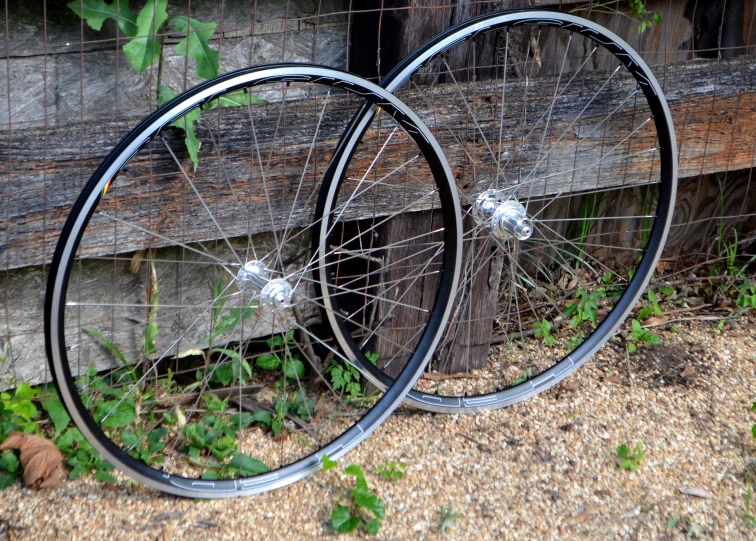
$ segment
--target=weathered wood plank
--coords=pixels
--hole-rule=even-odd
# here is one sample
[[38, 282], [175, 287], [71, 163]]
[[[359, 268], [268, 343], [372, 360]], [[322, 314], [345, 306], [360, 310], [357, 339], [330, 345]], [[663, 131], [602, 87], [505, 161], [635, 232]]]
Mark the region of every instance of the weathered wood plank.
[[[53, 244], [69, 207], [82, 185], [116, 139], [118, 124], [112, 122], [56, 126], [46, 131], [36, 128], [0, 134], [0, 174], [9, 195], [0, 201], [0, 259], [11, 268], [49, 262]], [[698, 60], [668, 67], [670, 86], [667, 93], [678, 133], [681, 177], [752, 167], [753, 158], [752, 130], [756, 123], [756, 57], [746, 56], [726, 61]], [[446, 129], [457, 129], [460, 123], [470, 121], [453, 84], [438, 86], [434, 92], [435, 103], [450, 103], [443, 116], [431, 117], [427, 109], [427, 98], [407, 100], [434, 130], [446, 151], [463, 192], [475, 191], [475, 183], [487, 180], [474, 176], [466, 153], [485, 161], [487, 152], [483, 139], [462, 151]], [[646, 180], [657, 161], [651, 152], [602, 166], [599, 176], [596, 169], [585, 169], [572, 185], [572, 175], [553, 176], [534, 184], [531, 194], [556, 193], [569, 182], [570, 187], [614, 186]], [[613, 130], [599, 137], [580, 137], [590, 129], [584, 123], [580, 133], [571, 133], [548, 158], [548, 172], [571, 171], [576, 163], [594, 163], [597, 155], [621, 141], [635, 121], [632, 109], [619, 117]], [[250, 142], [244, 111], [224, 111], [224, 131], [235, 135], [226, 139], [221, 161], [241, 187], [255, 179], [245, 158]], [[506, 117], [504, 149], [518, 155], [511, 161], [527, 172], [538, 157], [539, 131], [519, 150], [518, 135], [524, 131], [515, 115]], [[354, 105], [335, 101], [321, 128], [324, 154], [319, 157], [321, 165], [327, 161], [327, 148], [334, 145]], [[481, 82], [474, 104], [484, 133], [496, 132], [495, 84], [488, 88]], [[289, 166], [304, 162], [312, 135], [289, 130], [287, 136]], [[567, 96], [555, 110], [551, 131], [557, 135], [570, 126], [578, 99]], [[218, 171], [221, 165], [213, 154], [213, 144], [207, 129], [199, 128], [207, 154], [203, 155], [200, 171]], [[548, 106], [550, 81], [531, 80], [529, 93], [544, 102], [530, 102], [545, 111]], [[264, 199], [254, 201], [260, 210], [252, 209], [253, 231], [271, 229], [266, 204]], [[152, 170], [175, 166], [165, 149], [153, 143]], [[295, 179], [282, 166], [281, 160], [271, 162], [271, 176], [285, 181], [285, 189], [293, 190]], [[652, 130], [644, 129], [633, 137], [629, 150], [654, 147]], [[629, 81], [615, 86], [609, 100], [599, 108], [605, 111], [633, 90]], [[187, 230], [188, 238], [208, 239], [208, 224], [197, 220], [196, 229]], [[254, 111], [262, 117], [277, 114], [278, 103], [255, 106]], [[234, 199], [227, 193], [219, 195], [230, 212]], [[518, 87], [512, 82], [512, 108], [516, 111]], [[310, 217], [295, 215], [296, 226], [304, 225]], [[178, 150], [182, 145], [173, 133], [172, 146]], [[399, 153], [393, 156], [389, 150], [386, 156], [401, 164]], [[302, 102], [302, 111], [315, 110], [311, 104]], [[263, 151], [270, 148], [271, 140], [260, 142]], [[214, 126], [212, 115], [208, 115], [204, 126]], [[358, 205], [354, 206], [355, 216], [359, 215]], [[398, 144], [393, 151], [403, 152]], [[179, 154], [187, 167], [186, 156]], [[392, 208], [388, 197], [386, 209]], [[232, 229], [237, 235], [246, 233]], [[138, 166], [149, 167], [146, 161]], [[170, 191], [161, 193], [170, 198]]]

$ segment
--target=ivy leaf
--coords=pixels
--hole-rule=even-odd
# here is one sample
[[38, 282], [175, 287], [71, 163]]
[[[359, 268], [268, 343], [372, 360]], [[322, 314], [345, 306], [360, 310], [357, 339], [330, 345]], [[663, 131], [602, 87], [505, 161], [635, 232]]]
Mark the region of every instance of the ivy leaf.
[[96, 410], [95, 415], [96, 421], [106, 427], [113, 428], [118, 428], [127, 426], [136, 418], [136, 414], [134, 406], [126, 401], [115, 400], [103, 402]]
[[369, 510], [378, 518], [383, 518], [385, 514], [385, 502], [379, 498], [372, 492], [364, 488], [357, 488], [352, 491], [352, 496], [356, 504]]
[[267, 101], [248, 93], [243, 89], [231, 92], [219, 97], [204, 104], [201, 108], [206, 110], [214, 108], [217, 106], [224, 107], [229, 107], [242, 106], [252, 104], [267, 103]]
[[25, 399], [30, 399], [37, 395], [38, 391], [32, 388], [30, 384], [26, 382], [21, 382], [18, 386], [14, 393], [14, 399], [24, 400]]
[[305, 373], [305, 369], [303, 364], [300, 360], [296, 359], [292, 359], [285, 363], [285, 374], [287, 378], [296, 379], [301, 379]]
[[132, 37], [137, 36], [137, 28], [136, 19], [129, 7], [129, 0], [115, 0], [112, 4], [108, 4], [103, 0], [75, 0], [67, 5], [75, 13], [84, 19], [91, 28], [97, 31], [101, 30], [102, 25], [105, 20], [111, 19], [116, 20], [120, 28], [127, 36]]
[[[201, 144], [194, 131], [194, 123], [199, 120], [201, 113], [201, 109], [195, 108], [170, 124], [170, 126], [177, 127], [185, 132], [185, 145], [192, 161], [195, 172], [198, 166], [198, 154]], [[160, 86], [157, 90], [157, 104], [161, 105], [168, 102], [176, 96], [175, 92], [168, 87]], [[213, 330], [213, 339], [235, 325], [225, 326], [221, 329], [221, 325], [217, 325]], [[222, 325], [225, 317], [220, 319]], [[216, 319], [215, 310], [218, 306], [214, 310], [214, 319]], [[224, 303], [220, 303], [220, 308]]]
[[356, 529], [360, 523], [360, 518], [358, 517], [352, 516], [348, 508], [343, 506], [340, 506], [333, 511], [331, 517], [331, 523], [333, 528], [340, 533], [347, 533]]
[[18, 469], [19, 465], [19, 461], [13, 452], [7, 451], [0, 454], [0, 468], [11, 473], [15, 473]]
[[10, 486], [15, 482], [17, 478], [17, 473], [3, 472], [0, 475], [0, 490], [6, 488]]
[[322, 457], [322, 467], [323, 471], [327, 471], [337, 466], [338, 462], [330, 459], [326, 453]]
[[272, 417], [270, 413], [266, 411], [259, 410], [252, 413], [252, 419], [257, 422], [266, 426], [270, 425], [272, 421]]
[[353, 464], [344, 469], [344, 473], [345, 473], [356, 478], [356, 488], [361, 489], [368, 490], [368, 486], [362, 470], [360, 466], [355, 464]]
[[376, 518], [364, 524], [365, 531], [370, 535], [376, 535], [380, 529], [381, 525], [382, 525], [380, 519]]
[[199, 77], [210, 79], [218, 76], [219, 64], [219, 52], [209, 48], [208, 40], [213, 36], [216, 23], [204, 23], [188, 17], [175, 17], [168, 22], [179, 31], [186, 33], [187, 37], [176, 44], [175, 49], [179, 54], [193, 58], [197, 61], [196, 72]]
[[228, 386], [234, 378], [234, 370], [233, 365], [226, 363], [218, 366], [214, 371], [212, 379], [216, 380], [224, 386]]
[[258, 357], [256, 361], [257, 366], [264, 370], [275, 370], [279, 368], [281, 361], [276, 355], [272, 354], [265, 354]]
[[166, 6], [168, 0], [149, 0], [136, 18], [136, 36], [123, 47], [124, 52], [137, 72], [141, 74], [152, 64], [156, 56], [160, 55], [160, 42], [153, 37], [159, 30], [167, 18]]
[[66, 409], [59, 398], [55, 398], [46, 402], [42, 402], [42, 406], [48, 414], [53, 423], [56, 431], [56, 435], [60, 434], [68, 426], [70, 419]]

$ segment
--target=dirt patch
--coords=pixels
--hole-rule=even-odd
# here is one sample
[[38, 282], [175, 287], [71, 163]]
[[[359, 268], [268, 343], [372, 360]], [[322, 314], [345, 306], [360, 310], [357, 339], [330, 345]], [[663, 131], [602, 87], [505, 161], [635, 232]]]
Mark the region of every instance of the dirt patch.
[[662, 338], [666, 343], [641, 349], [637, 354], [630, 357], [630, 365], [635, 374], [642, 378], [649, 387], [676, 385], [687, 386], [700, 386], [702, 381], [711, 373], [712, 357], [714, 352], [706, 350], [698, 344], [674, 343], [668, 335]]

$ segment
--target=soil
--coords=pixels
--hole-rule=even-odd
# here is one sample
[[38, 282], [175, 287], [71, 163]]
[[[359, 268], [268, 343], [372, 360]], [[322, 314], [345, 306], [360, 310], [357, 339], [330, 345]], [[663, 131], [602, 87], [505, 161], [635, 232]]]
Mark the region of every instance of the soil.
[[[741, 516], [747, 487], [756, 480], [756, 441], [750, 433], [756, 418], [750, 407], [756, 399], [756, 327], [753, 320], [740, 319], [721, 332], [713, 321], [678, 322], [678, 333], [653, 329], [664, 339], [661, 346], [641, 348], [637, 354], [628, 356], [618, 336], [569, 379], [543, 394], [504, 410], [474, 415], [445, 416], [399, 409], [367, 441], [340, 461], [340, 465], [361, 464], [372, 489], [386, 501], [386, 516], [377, 539], [679, 539], [698, 536], [713, 539], [756, 539], [756, 525], [747, 525]], [[0, 493], [0, 539], [280, 539], [351, 538], [335, 534], [329, 524], [334, 504], [354, 482], [338, 470], [327, 471], [273, 492], [237, 500], [193, 501], [161, 494], [121, 479], [117, 486], [104, 486], [91, 479], [64, 482], [59, 489], [34, 491], [16, 485]], [[640, 441], [646, 454], [635, 472], [618, 468], [617, 447], [624, 443], [633, 448]], [[404, 480], [386, 481], [376, 471], [385, 460], [406, 463]], [[440, 535], [441, 508], [450, 509], [460, 517], [451, 521], [445, 535]]]

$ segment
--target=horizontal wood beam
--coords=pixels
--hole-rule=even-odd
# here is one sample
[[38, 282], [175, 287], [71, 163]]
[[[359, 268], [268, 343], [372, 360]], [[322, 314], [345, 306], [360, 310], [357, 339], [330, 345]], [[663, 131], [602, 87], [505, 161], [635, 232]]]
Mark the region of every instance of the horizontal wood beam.
[[[97, 166], [122, 132], [124, 123], [136, 123], [137, 120], [61, 125], [46, 130], [39, 128], [0, 133], [0, 186], [5, 190], [5, 197], [0, 198], [0, 264], [11, 268], [48, 263], [55, 242], [69, 208], [89, 175]], [[756, 127], [756, 57], [744, 56], [732, 60], [696, 60], [670, 66], [658, 75], [665, 88], [675, 122], [680, 151], [680, 178], [754, 166], [753, 128]], [[473, 172], [465, 155], [472, 155], [484, 162], [487, 151], [482, 138], [464, 151], [451, 139], [447, 128], [457, 128], [467, 113], [454, 84], [438, 85], [433, 98], [436, 104], [450, 103], [443, 116], [431, 116], [417, 96], [407, 102], [424, 118], [446, 149], [461, 190], [474, 192]], [[229, 170], [241, 187], [255, 180], [248, 161], [249, 137], [246, 135], [246, 112], [224, 112], [224, 132], [235, 133], [229, 126], [238, 126], [239, 136], [226, 141], [220, 163], [212, 153], [214, 147], [207, 128], [214, 126], [211, 114], [199, 132], [207, 152], [202, 158], [200, 171]], [[623, 122], [638, 124], [631, 111], [619, 117], [616, 133], [586, 137], [574, 130], [548, 158], [548, 171], [568, 171], [574, 168], [576, 151], [579, 163], [601, 155], [601, 151], [620, 141], [631, 125]], [[599, 180], [603, 187], [645, 182], [658, 160], [653, 152], [602, 166], [600, 176], [595, 169], [582, 171], [577, 184], [569, 184], [575, 190], [582, 182], [587, 187], [596, 187]], [[322, 151], [319, 155], [320, 172], [355, 103], [335, 100], [322, 128]], [[305, 162], [312, 134], [290, 127], [287, 134], [286, 167]], [[575, 116], [579, 96], [566, 96], [555, 110], [550, 133], [559, 134], [568, 128]], [[546, 111], [553, 89], [550, 77], [530, 81], [529, 104], [542, 99], [539, 110]], [[280, 184], [273, 184], [288, 193], [297, 188], [290, 169], [285, 169], [282, 158], [272, 162], [269, 176]], [[166, 149], [153, 143], [151, 162], [136, 162], [134, 176], [140, 177], [139, 168], [176, 167]], [[252, 202], [252, 233], [271, 229], [265, 198], [258, 198]], [[534, 184], [531, 194], [558, 193], [567, 183], [574, 182], [571, 175], [553, 176]], [[521, 163], [524, 171], [530, 170], [538, 158], [538, 143], [541, 141], [537, 131], [513, 163]], [[197, 219], [186, 233], [188, 239], [206, 240], [216, 235], [208, 220]], [[511, 122], [504, 150], [518, 153], [521, 128], [516, 117], [505, 120]], [[471, 105], [483, 111], [497, 95], [496, 85], [479, 87], [489, 93], [479, 92]], [[632, 91], [632, 80], [619, 84], [601, 108], [604, 111]], [[632, 138], [633, 146], [627, 150], [653, 148], [653, 130], [644, 129]], [[497, 120], [493, 115], [479, 116], [484, 133], [494, 133]], [[255, 106], [255, 113], [262, 117], [278, 110], [276, 102]], [[219, 195], [223, 204], [232, 210], [237, 201], [228, 193]], [[401, 144], [387, 152], [388, 157], [401, 164]], [[305, 226], [311, 217], [301, 214], [294, 216], [293, 226]], [[387, 213], [398, 204], [396, 198], [386, 197], [383, 201]], [[174, 148], [180, 149], [181, 141], [177, 133], [167, 134]], [[244, 221], [236, 220], [236, 226], [229, 226], [232, 235], [247, 234], [237, 226]], [[157, 194], [169, 200], [176, 195], [167, 187]], [[264, 151], [277, 143], [270, 138], [260, 141]], [[512, 91], [512, 110], [517, 110], [518, 91]], [[133, 200], [133, 213], [138, 214], [137, 198]], [[132, 187], [136, 195], [147, 188]], [[190, 168], [186, 156], [181, 156], [185, 167]], [[300, 110], [313, 111], [306, 102]], [[135, 251], [140, 246], [122, 245]], [[362, 210], [355, 205], [355, 218]], [[606, 77], [598, 72], [589, 77]], [[367, 152], [361, 159], [369, 160]]]

